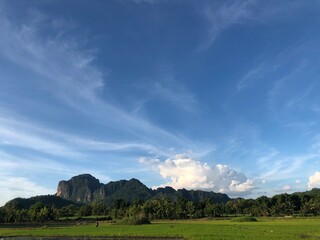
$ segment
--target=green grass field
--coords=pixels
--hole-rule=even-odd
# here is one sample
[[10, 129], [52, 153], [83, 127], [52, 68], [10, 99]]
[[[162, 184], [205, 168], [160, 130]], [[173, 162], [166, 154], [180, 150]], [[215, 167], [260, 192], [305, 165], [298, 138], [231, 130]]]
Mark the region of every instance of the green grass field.
[[282, 239], [320, 239], [320, 218], [258, 218], [258, 222], [232, 222], [229, 220], [196, 220], [174, 221], [157, 221], [147, 225], [120, 225], [101, 222], [98, 228], [93, 222], [86, 225], [75, 226], [74, 224], [68, 225], [28, 226], [0, 225], [0, 237], [25, 236], [41, 237], [56, 236], [66, 237], [69, 236], [93, 236], [91, 237], [106, 236], [157, 237], [182, 237], [185, 239], [207, 239], [213, 240], [248, 239], [257, 240], [264, 239], [268, 240], [275, 239], [279, 240]]

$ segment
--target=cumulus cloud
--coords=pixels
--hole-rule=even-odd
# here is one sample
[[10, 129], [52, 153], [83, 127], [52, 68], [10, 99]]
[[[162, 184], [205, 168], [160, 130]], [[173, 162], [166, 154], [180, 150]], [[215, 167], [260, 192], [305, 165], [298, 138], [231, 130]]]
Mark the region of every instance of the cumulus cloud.
[[315, 172], [314, 174], [309, 177], [308, 187], [309, 189], [316, 188], [320, 188], [320, 172]]
[[247, 178], [243, 173], [239, 173], [225, 165], [219, 164], [213, 167], [212, 167], [207, 164], [193, 159], [183, 154], [178, 154], [173, 158], [169, 158], [164, 161], [157, 159], [140, 158], [140, 163], [143, 163], [152, 166], [153, 170], [158, 171], [161, 176], [165, 179], [169, 179], [169, 181], [159, 186], [155, 186], [154, 188], [168, 186], [178, 189], [184, 188], [189, 189], [200, 189], [209, 190], [217, 192], [227, 193], [233, 195], [245, 195], [250, 194], [255, 187], [253, 180]]

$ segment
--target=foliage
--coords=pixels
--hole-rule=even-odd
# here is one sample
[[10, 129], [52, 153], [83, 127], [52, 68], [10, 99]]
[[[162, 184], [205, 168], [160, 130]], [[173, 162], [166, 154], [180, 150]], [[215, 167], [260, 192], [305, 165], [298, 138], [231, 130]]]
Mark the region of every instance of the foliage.
[[[37, 201], [28, 208], [25, 208], [28, 204], [21, 200], [13, 200], [7, 203], [4, 207], [0, 208], [0, 223], [7, 223], [30, 222], [43, 222], [54, 221], [60, 218], [65, 218], [95, 216], [109, 216], [113, 219], [120, 220], [124, 218], [133, 219], [142, 214], [147, 219], [153, 220], [160, 219], [180, 219], [211, 218], [231, 216], [249, 216], [253, 217], [268, 216], [316, 216], [320, 215], [320, 192], [317, 188], [311, 191], [289, 194], [282, 194], [276, 195], [270, 198], [263, 196], [256, 199], [244, 199], [240, 198], [231, 200], [226, 203], [215, 202], [209, 198], [199, 202], [194, 202], [186, 199], [181, 196], [176, 198], [170, 198], [166, 197], [150, 199], [145, 201], [141, 199], [137, 199], [133, 202], [127, 201], [123, 199], [117, 199], [112, 202], [110, 206], [102, 200], [85, 205], [70, 204], [59, 208], [57, 204], [48, 199], [48, 195], [44, 198], [39, 197], [35, 199], [45, 199], [46, 201]], [[164, 190], [170, 192], [170, 189]], [[31, 201], [26, 199], [28, 203]]]
[[138, 225], [147, 224], [151, 224], [150, 220], [143, 215], [139, 215], [137, 216], [129, 217], [125, 217], [116, 223], [119, 223], [117, 224], [132, 225]]
[[44, 205], [49, 206], [53, 208], [61, 208], [65, 206], [67, 206], [71, 204], [74, 204], [74, 202], [64, 199], [61, 198], [54, 195], [43, 195], [41, 196], [37, 196], [29, 198], [16, 198], [6, 203], [4, 207], [10, 207], [13, 205], [21, 209], [28, 209], [33, 205], [38, 202], [42, 202]]
[[230, 221], [233, 222], [257, 222], [257, 219], [253, 217], [245, 216], [241, 217], [236, 217], [231, 219]]

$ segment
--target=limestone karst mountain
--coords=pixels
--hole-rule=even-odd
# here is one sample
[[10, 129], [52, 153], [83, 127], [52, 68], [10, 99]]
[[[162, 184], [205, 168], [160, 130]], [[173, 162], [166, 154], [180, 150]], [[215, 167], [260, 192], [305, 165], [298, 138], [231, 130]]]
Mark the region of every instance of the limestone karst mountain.
[[110, 205], [114, 200], [121, 199], [131, 202], [138, 200], [149, 200], [147, 199], [166, 197], [172, 199], [176, 199], [180, 197], [184, 198], [187, 200], [197, 202], [209, 198], [215, 202], [222, 203], [229, 201], [230, 199], [226, 194], [210, 192], [198, 190], [188, 190], [184, 189], [176, 190], [170, 187], [160, 188], [152, 190], [136, 179], [115, 181], [103, 184], [96, 178], [89, 174], [84, 174], [72, 177], [69, 181], [60, 181], [58, 185], [56, 196], [78, 203], [89, 203], [93, 201], [103, 201]]

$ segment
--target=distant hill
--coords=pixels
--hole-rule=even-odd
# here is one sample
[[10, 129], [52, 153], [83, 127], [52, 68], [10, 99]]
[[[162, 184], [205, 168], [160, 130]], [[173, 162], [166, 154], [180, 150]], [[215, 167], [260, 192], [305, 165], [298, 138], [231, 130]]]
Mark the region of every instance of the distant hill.
[[70, 205], [70, 204], [74, 204], [74, 202], [64, 199], [54, 195], [44, 195], [42, 196], [37, 196], [29, 198], [17, 198], [13, 199], [6, 203], [4, 207], [13, 206], [18, 209], [28, 209], [33, 205], [38, 202], [42, 202], [44, 205], [49, 206], [55, 208], [59, 208]]
[[198, 190], [188, 190], [184, 189], [176, 190], [170, 187], [160, 188], [152, 190], [136, 179], [115, 181], [103, 184], [96, 178], [89, 174], [83, 174], [73, 177], [67, 181], [60, 181], [57, 188], [56, 196], [60, 197], [63, 199], [79, 203], [90, 203], [94, 201], [103, 201], [108, 205], [118, 199], [122, 199], [131, 202], [139, 200], [146, 200], [154, 198], [161, 198], [166, 197], [174, 200], [180, 197], [190, 201], [197, 202], [208, 198], [218, 203], [225, 203], [231, 199], [226, 194], [210, 192]]

